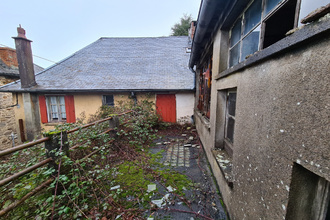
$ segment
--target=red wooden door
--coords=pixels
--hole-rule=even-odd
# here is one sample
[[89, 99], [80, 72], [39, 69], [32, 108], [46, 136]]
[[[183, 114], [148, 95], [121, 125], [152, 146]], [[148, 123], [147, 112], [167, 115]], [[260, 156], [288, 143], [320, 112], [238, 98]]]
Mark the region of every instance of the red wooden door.
[[176, 99], [175, 94], [157, 94], [156, 100], [156, 104], [157, 114], [159, 114], [164, 122], [176, 122]]

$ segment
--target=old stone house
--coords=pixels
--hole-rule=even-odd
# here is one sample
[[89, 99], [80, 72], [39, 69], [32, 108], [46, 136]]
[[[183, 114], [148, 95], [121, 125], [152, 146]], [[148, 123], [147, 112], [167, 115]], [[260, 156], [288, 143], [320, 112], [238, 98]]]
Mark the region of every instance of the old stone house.
[[[17, 101], [12, 99], [12, 93], [0, 93], [0, 135], [1, 133], [0, 140], [0, 150], [8, 148], [12, 146], [12, 140], [9, 139], [13, 136], [17, 137], [17, 132], [20, 132], [15, 128], [19, 127], [19, 122], [15, 120], [14, 110], [13, 109]], [[6, 47], [0, 47], [0, 86], [2, 86], [20, 79], [19, 78], [18, 65], [17, 61], [16, 52], [14, 49]], [[44, 69], [39, 66], [34, 64], [34, 71], [39, 72]], [[23, 140], [15, 138], [16, 143], [19, 141], [25, 141]]]
[[[23, 119], [28, 139], [32, 139], [41, 129], [50, 130], [58, 123], [65, 122], [75, 122], [82, 112], [87, 116], [95, 113], [103, 105], [115, 105], [124, 100], [132, 98], [138, 101], [146, 98], [155, 103], [157, 110], [162, 117], [164, 121], [173, 122], [179, 121], [183, 118], [190, 120], [193, 114], [194, 96], [194, 73], [188, 69], [190, 43], [187, 35], [183, 37], [157, 37], [125, 38], [102, 38], [75, 53], [67, 58], [37, 74], [34, 79], [27, 77], [23, 81], [22, 76], [31, 74], [24, 69], [20, 69], [21, 81], [14, 82], [0, 88], [0, 92], [11, 92], [18, 101], [20, 108], [14, 107], [16, 120]], [[29, 42], [24, 35], [16, 38], [16, 47]], [[26, 53], [23, 57], [30, 57]]]
[[[203, 0], [200, 7], [189, 66], [196, 70], [196, 95], [195, 116], [196, 126], [231, 219], [330, 219], [329, 201], [330, 195], [330, 89], [330, 36], [329, 1], [299, 0], [238, 0], [234, 1], [222, 0]], [[303, 17], [321, 6], [325, 6], [302, 21], [306, 24], [299, 23]]]

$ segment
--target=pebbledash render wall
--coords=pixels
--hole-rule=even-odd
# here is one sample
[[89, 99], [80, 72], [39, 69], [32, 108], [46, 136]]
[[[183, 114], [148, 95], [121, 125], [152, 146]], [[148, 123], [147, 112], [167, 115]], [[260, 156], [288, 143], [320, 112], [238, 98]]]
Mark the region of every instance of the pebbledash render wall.
[[[12, 147], [12, 141], [8, 138], [11, 134], [12, 133], [16, 133], [16, 127], [14, 117], [14, 112], [13, 107], [8, 107], [12, 105], [13, 105], [12, 97], [11, 93], [0, 93], [0, 146], [0, 150], [4, 150], [4, 149]], [[15, 80], [4, 76], [0, 76], [0, 86], [7, 84]], [[17, 138], [15, 141], [16, 145], [17, 143]]]
[[[211, 100], [211, 115], [209, 121], [195, 109], [196, 126], [231, 219], [298, 219], [291, 217], [290, 212], [302, 202], [313, 203], [312, 198], [304, 197], [288, 208], [290, 197], [297, 197], [297, 187], [306, 187], [304, 193], [308, 194], [309, 189], [304, 180], [295, 173], [308, 173], [330, 182], [330, 113], [330, 41], [329, 28], [322, 34], [316, 35], [297, 44], [289, 49], [283, 49], [263, 59], [236, 70], [221, 71], [221, 37], [225, 35], [220, 31], [215, 35], [213, 43], [213, 74]], [[237, 88], [235, 127], [232, 162], [232, 188], [227, 182], [212, 152], [214, 148], [221, 147], [224, 139], [224, 110], [226, 103], [224, 95], [227, 90]], [[288, 38], [293, 40], [295, 36], [317, 31], [319, 23], [315, 23], [302, 28]], [[281, 44], [289, 43], [289, 39], [284, 39], [267, 51], [274, 49]], [[329, 25], [329, 19], [320, 23], [320, 25]], [[308, 204], [311, 209], [314, 204]]]

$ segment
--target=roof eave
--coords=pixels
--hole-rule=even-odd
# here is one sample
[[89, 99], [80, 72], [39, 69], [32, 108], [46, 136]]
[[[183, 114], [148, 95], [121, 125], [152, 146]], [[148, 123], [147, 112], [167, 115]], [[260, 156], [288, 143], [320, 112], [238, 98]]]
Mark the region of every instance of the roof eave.
[[133, 92], [184, 92], [188, 92], [195, 91], [194, 87], [191, 89], [115, 89], [117, 90], [111, 89], [0, 89], [0, 93], [2, 92], [23, 93], [88, 93], [92, 92], [94, 93], [98, 93], [103, 92], [112, 93]]
[[217, 27], [224, 29], [228, 29], [237, 17], [237, 14], [241, 13], [242, 9], [244, 9], [249, 2], [250, 1], [238, 0], [230, 0], [232, 1], [224, 0], [203, 0], [201, 4], [194, 37], [192, 45], [192, 49], [189, 62], [189, 67], [192, 68], [196, 65], [203, 51], [205, 46], [209, 41], [212, 34]]

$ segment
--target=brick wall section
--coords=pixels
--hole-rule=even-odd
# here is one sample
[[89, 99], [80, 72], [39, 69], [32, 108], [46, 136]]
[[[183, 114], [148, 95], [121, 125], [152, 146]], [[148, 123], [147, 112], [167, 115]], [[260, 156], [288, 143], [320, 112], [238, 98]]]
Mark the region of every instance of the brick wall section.
[[[16, 135], [17, 134], [15, 121], [15, 117], [13, 107], [8, 108], [4, 108], [13, 104], [12, 101], [12, 94], [10, 93], [0, 93], [0, 150], [3, 150], [12, 147], [12, 142], [8, 138], [13, 131]], [[9, 79], [3, 76], [0, 76], [0, 86], [4, 85], [13, 81], [15, 80], [13, 79]], [[18, 139], [16, 139], [16, 144], [18, 143]]]
[[0, 47], [0, 58], [8, 67], [13, 68], [18, 68], [18, 64], [17, 60], [16, 51], [13, 49], [5, 47]]

